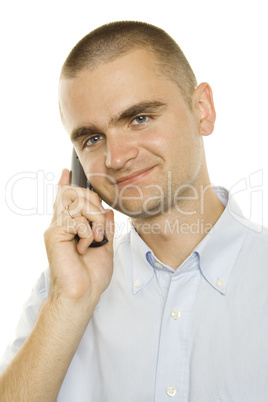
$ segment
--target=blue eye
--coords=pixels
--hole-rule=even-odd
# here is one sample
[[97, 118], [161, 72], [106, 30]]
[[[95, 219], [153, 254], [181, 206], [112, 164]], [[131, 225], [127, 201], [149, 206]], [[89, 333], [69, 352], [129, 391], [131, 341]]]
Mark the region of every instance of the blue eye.
[[142, 115], [140, 116], [138, 116], [132, 120], [132, 124], [134, 125], [138, 125], [141, 124], [146, 123], [149, 118], [148, 116]]
[[103, 135], [95, 135], [91, 137], [86, 141], [85, 146], [91, 146], [97, 143], [103, 139]]

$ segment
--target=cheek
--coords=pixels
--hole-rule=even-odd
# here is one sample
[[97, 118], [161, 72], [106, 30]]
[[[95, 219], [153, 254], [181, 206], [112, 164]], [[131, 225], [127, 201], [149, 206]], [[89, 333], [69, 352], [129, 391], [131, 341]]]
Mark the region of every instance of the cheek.
[[82, 162], [85, 167], [86, 175], [90, 183], [94, 190], [106, 203], [110, 205], [112, 203], [115, 196], [114, 189], [114, 179], [108, 174], [105, 163], [105, 159], [104, 155], [99, 155], [97, 156], [92, 156], [84, 157]]
[[176, 116], [170, 123], [168, 131], [164, 132], [163, 136], [165, 140], [162, 145], [162, 149], [165, 150], [165, 159], [167, 160], [170, 169], [176, 169], [181, 172], [185, 170], [190, 172], [195, 166], [199, 159], [201, 141], [196, 129], [193, 125], [191, 120], [184, 117], [179, 118]]
[[150, 133], [150, 135], [146, 137], [146, 141], [144, 142], [143, 147], [144, 148], [148, 150], [152, 153], [161, 157], [163, 157], [165, 153], [165, 150], [169, 144], [169, 140], [168, 142], [167, 136], [163, 129], [159, 128], [156, 130], [152, 130], [154, 131]]
[[160, 124], [159, 122], [149, 129], [149, 130], [142, 133], [141, 134], [138, 139], [137, 146], [139, 142], [140, 150], [145, 149], [143, 150], [147, 151], [152, 154], [157, 155], [165, 159], [164, 155], [165, 155], [167, 149], [170, 145], [171, 137], [170, 139], [172, 130], [170, 126], [165, 123], [163, 120]]
[[86, 175], [92, 185], [94, 186], [93, 184], [99, 180], [104, 176], [103, 171], [103, 166], [104, 164], [101, 158], [97, 158], [94, 156], [84, 153], [86, 154], [80, 155], [79, 154], [79, 158], [84, 169]]

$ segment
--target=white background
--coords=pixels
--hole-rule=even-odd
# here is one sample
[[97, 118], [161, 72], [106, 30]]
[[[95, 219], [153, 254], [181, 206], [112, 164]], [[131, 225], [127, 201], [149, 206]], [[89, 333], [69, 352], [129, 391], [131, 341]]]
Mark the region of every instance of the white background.
[[1, 111], [1, 218], [0, 333], [0, 355], [11, 338], [24, 301], [28, 296], [34, 283], [47, 264], [42, 234], [49, 224], [55, 192], [55, 186], [62, 168], [70, 165], [71, 145], [59, 119], [57, 94], [60, 69], [67, 55], [76, 42], [91, 30], [104, 23], [117, 20], [140, 20], [155, 24], [166, 30], [179, 43], [191, 64], [199, 82], [206, 81], [212, 85], [217, 113], [217, 122], [214, 134], [205, 140], [209, 168], [212, 182], [236, 190], [240, 187], [244, 190], [237, 196], [246, 215], [268, 226], [267, 189], [268, 185], [267, 136], [268, 85], [267, 74], [268, 70], [267, 47], [268, 30], [267, 17], [267, 6], [264, 0], [247, 1], [227, 0], [223, 2], [213, 0], [155, 1], [150, 0], [120, 1], [47, 0], [46, 2], [10, 0], [2, 3], [0, 13], [1, 45], [0, 49]]

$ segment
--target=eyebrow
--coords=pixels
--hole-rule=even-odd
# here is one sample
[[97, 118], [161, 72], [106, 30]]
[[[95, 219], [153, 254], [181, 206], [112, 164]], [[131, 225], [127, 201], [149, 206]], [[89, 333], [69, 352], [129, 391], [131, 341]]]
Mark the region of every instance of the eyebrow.
[[[158, 101], [144, 101], [133, 105], [127, 108], [127, 109], [112, 117], [108, 125], [116, 125], [116, 124], [129, 119], [129, 118], [134, 117], [142, 113], [155, 112], [167, 107], [167, 103], [162, 102]], [[87, 135], [100, 133], [102, 131], [94, 124], [90, 124], [88, 125], [82, 126], [74, 129], [71, 134], [71, 141], [74, 143], [82, 137]]]

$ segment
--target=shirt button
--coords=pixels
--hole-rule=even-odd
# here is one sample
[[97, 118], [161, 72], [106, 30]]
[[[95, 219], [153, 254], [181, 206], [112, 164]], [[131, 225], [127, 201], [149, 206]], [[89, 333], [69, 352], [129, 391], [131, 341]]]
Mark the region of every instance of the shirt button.
[[171, 397], [174, 396], [175, 396], [176, 392], [176, 391], [175, 387], [171, 386], [167, 388], [166, 391], [167, 395]]
[[158, 262], [154, 262], [154, 266], [161, 269], [163, 268], [163, 265], [162, 264]]
[[135, 280], [134, 285], [134, 287], [136, 287], [140, 286], [140, 280]]
[[218, 280], [217, 280], [216, 284], [218, 287], [222, 287], [224, 285], [224, 281], [220, 279]]
[[171, 317], [175, 320], [179, 319], [181, 315], [181, 312], [179, 310], [175, 309], [171, 311]]

